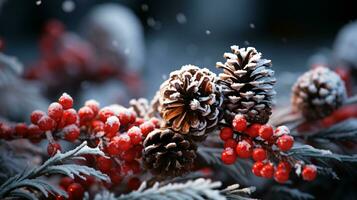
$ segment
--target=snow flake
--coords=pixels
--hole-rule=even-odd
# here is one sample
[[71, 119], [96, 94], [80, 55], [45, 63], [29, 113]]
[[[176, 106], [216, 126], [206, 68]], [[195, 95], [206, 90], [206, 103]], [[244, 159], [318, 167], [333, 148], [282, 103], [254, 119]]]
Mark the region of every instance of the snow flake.
[[176, 19], [179, 24], [184, 24], [188, 21], [187, 20], [186, 16], [182, 13], [178, 13], [176, 16]]
[[62, 7], [63, 11], [68, 13], [72, 12], [75, 8], [75, 3], [71, 0], [65, 0], [64, 2], [63, 0]]

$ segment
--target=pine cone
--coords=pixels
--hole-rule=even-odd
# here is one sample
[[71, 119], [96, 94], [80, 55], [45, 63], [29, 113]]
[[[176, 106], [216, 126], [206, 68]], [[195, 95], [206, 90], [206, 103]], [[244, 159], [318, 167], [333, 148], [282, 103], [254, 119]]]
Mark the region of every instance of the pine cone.
[[183, 134], [189, 134], [190, 137], [196, 140], [202, 140], [208, 134], [206, 134], [215, 128], [220, 118], [220, 107], [223, 101], [223, 96], [222, 98], [220, 88], [216, 83], [216, 75], [205, 68], [201, 69], [193, 65], [186, 65], [179, 70], [172, 72], [169, 79], [162, 84], [160, 88], [160, 113], [162, 117], [172, 129]]
[[336, 109], [341, 106], [346, 98], [346, 93], [343, 81], [340, 78], [336, 73], [324, 67], [319, 67], [305, 73], [299, 77], [297, 81], [294, 85], [292, 91], [292, 108], [294, 112], [301, 112], [303, 116], [307, 119], [314, 120], [320, 119], [329, 115]]
[[150, 110], [149, 101], [145, 98], [140, 98], [138, 99], [134, 99], [130, 100], [129, 105], [130, 103], [131, 108], [136, 114], [137, 116], [141, 118], [147, 118]]
[[176, 132], [171, 129], [156, 129], [149, 134], [144, 141], [143, 159], [145, 167], [151, 171], [155, 175], [163, 177], [171, 177], [180, 176], [189, 171], [193, 166], [194, 160], [196, 157], [196, 145], [186, 136]]
[[223, 108], [225, 112], [224, 117], [229, 123], [236, 114], [243, 114], [249, 122], [253, 123], [255, 122], [265, 124], [270, 118], [273, 102], [273, 97], [276, 93], [273, 87], [276, 81], [274, 77], [274, 72], [271, 68], [271, 61], [261, 58], [261, 53], [257, 52], [255, 48], [249, 46], [247, 49], [236, 46], [231, 46], [232, 53], [225, 53], [223, 57], [227, 59], [225, 63], [217, 62], [216, 66], [223, 69], [223, 73], [219, 73], [219, 79], [218, 83], [222, 86], [222, 90], [224, 97], [224, 101]]

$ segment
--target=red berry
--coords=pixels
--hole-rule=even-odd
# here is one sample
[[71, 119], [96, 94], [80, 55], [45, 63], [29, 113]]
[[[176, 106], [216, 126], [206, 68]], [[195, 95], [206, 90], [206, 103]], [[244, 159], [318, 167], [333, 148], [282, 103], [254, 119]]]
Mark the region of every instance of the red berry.
[[119, 131], [120, 125], [119, 119], [115, 116], [111, 116], [109, 117], [108, 117], [105, 123], [104, 127], [104, 131], [108, 134], [115, 133]]
[[221, 160], [222, 158], [223, 163], [228, 164], [226, 165], [234, 164], [235, 160], [236, 162], [237, 156], [233, 148], [227, 148], [225, 149], [224, 149], [221, 155]]
[[267, 152], [262, 148], [255, 148], [253, 151], [252, 156], [255, 161], [262, 161], [266, 159], [267, 159]]
[[74, 123], [76, 123], [78, 118], [77, 115], [76, 111], [72, 108], [68, 109], [63, 112], [63, 116], [62, 117], [64, 121], [64, 125], [76, 124]]
[[238, 142], [237, 146], [236, 147], [236, 152], [239, 157], [243, 158], [247, 158], [251, 157], [252, 153], [252, 149], [253, 149], [251, 142], [245, 139], [243, 140]]
[[159, 128], [160, 126], [160, 120], [158, 118], [154, 117], [149, 120], [154, 124], [156, 128]]
[[242, 131], [246, 130], [247, 126], [247, 122], [244, 116], [239, 114], [235, 116], [233, 120], [232, 125], [236, 131], [240, 132], [244, 132]]
[[130, 124], [130, 123], [134, 123], [135, 121], [135, 114], [128, 109], [123, 109], [123, 111], [122, 109], [120, 113], [119, 111], [119, 116], [118, 116], [120, 121], [123, 126], [126, 126]]
[[290, 172], [292, 167], [291, 166], [287, 161], [283, 161], [279, 162], [279, 163], [277, 167], [277, 169], [282, 169], [287, 171]]
[[129, 150], [132, 146], [131, 140], [129, 136], [127, 135], [129, 134], [123, 134], [119, 136], [118, 137], [118, 146], [121, 151], [125, 151]]
[[288, 181], [289, 177], [289, 171], [283, 169], [279, 169], [275, 171], [274, 175], [274, 179], [279, 183], [286, 183], [284, 182]]
[[36, 125], [32, 124], [31, 123], [28, 127], [28, 136], [30, 139], [34, 139], [41, 138], [44, 132]]
[[93, 132], [96, 133], [101, 132], [99, 131], [104, 131], [104, 123], [102, 121], [98, 120], [93, 120], [91, 124]]
[[237, 144], [236, 140], [232, 139], [227, 139], [229, 140], [226, 140], [224, 144], [224, 148], [228, 148], [229, 147], [233, 149], [235, 149], [237, 145]]
[[24, 138], [25, 137], [27, 136], [28, 132], [28, 128], [26, 124], [24, 123], [17, 123], [15, 127], [15, 129], [16, 135], [17, 135]]
[[56, 200], [66, 200], [64, 196], [58, 195], [57, 195], [55, 199]]
[[119, 174], [116, 169], [112, 168], [114, 169], [110, 170], [109, 176], [111, 180], [111, 183], [115, 185], [117, 185], [121, 183], [123, 179], [124, 178], [120, 176], [120, 172]]
[[302, 171], [302, 176], [303, 180], [307, 181], [311, 181], [315, 180], [315, 179], [317, 175], [317, 168], [313, 165], [305, 165]]
[[2, 124], [1, 128], [0, 129], [0, 138], [6, 139], [10, 139], [14, 134], [15, 133], [15, 129], [10, 126], [6, 124]]
[[95, 115], [93, 111], [90, 107], [85, 106], [83, 107], [78, 110], [78, 114], [81, 122], [86, 122], [92, 120], [95, 116]]
[[73, 142], [78, 139], [78, 138], [80, 134], [80, 130], [76, 125], [72, 124], [73, 125], [69, 125], [63, 128], [64, 135], [66, 140], [71, 141], [69, 142]]
[[273, 129], [271, 125], [267, 124], [263, 125], [262, 125], [259, 130], [259, 136], [263, 139], [267, 141], [273, 136]]
[[147, 136], [149, 133], [155, 129], [155, 125], [149, 121], [147, 121], [140, 125], [141, 132], [143, 136]]
[[61, 151], [61, 147], [59, 143], [49, 143], [47, 147], [47, 151], [49, 156], [53, 156], [58, 152], [56, 151]]
[[106, 122], [108, 117], [114, 116], [114, 112], [109, 107], [105, 107], [101, 109], [98, 114], [99, 115], [99, 119], [103, 122], [105, 123]]
[[128, 131], [128, 136], [130, 137], [131, 143], [135, 145], [140, 144], [142, 140], [142, 136], [141, 129], [139, 127], [135, 126], [131, 128]]
[[85, 102], [85, 106], [91, 108], [94, 114], [97, 115], [99, 111], [100, 107], [100, 105], [97, 101], [93, 100], [89, 100]]
[[110, 171], [111, 167], [112, 169], [112, 160], [109, 159], [101, 156], [97, 158], [97, 163], [96, 163], [99, 170], [103, 172], [107, 172]]
[[41, 118], [46, 115], [43, 111], [37, 110], [36, 110], [32, 112], [30, 118], [31, 118], [31, 122], [36, 125], [37, 125], [37, 124], [40, 119]]
[[76, 183], [74, 183], [70, 184], [67, 188], [67, 192], [70, 200], [78, 200], [83, 199], [84, 195], [84, 190], [82, 186], [80, 184]]
[[[131, 125], [136, 126], [140, 126], [141, 124], [145, 122], [146, 121], [142, 118], [136, 118], [136, 121]], [[151, 123], [151, 120], [150, 121]]]
[[274, 167], [272, 163], [269, 163], [265, 164], [262, 168], [260, 172], [261, 176], [265, 178], [272, 178], [274, 173]]
[[134, 160], [129, 162], [126, 161], [122, 166], [122, 174], [126, 175], [137, 174], [141, 172], [140, 163], [138, 161]]
[[43, 131], [49, 131], [54, 129], [56, 124], [54, 120], [51, 118], [47, 116], [43, 116], [38, 122], [38, 124], [39, 128]]
[[65, 177], [61, 178], [59, 185], [65, 190], [67, 190], [68, 186], [72, 184], [73, 182], [74, 184], [74, 180], [72, 178], [68, 177]]
[[258, 136], [259, 134], [259, 129], [260, 129], [262, 125], [257, 123], [255, 123], [251, 125], [246, 129], [245, 133], [249, 135], [250, 137], [254, 138]]
[[135, 159], [137, 152], [136, 153], [135, 149], [132, 148], [128, 150], [123, 152], [121, 155], [121, 158], [126, 161], [133, 161]]
[[232, 139], [233, 137], [233, 132], [232, 128], [226, 127], [225, 127], [221, 129], [220, 133], [220, 137], [223, 141], [227, 141], [228, 139]]
[[254, 174], [259, 177], [261, 176], [261, 170], [264, 166], [265, 164], [262, 162], [255, 162], [252, 167], [252, 170], [253, 174]]
[[278, 137], [283, 135], [287, 135], [290, 134], [290, 129], [286, 126], [281, 126], [277, 127], [274, 133], [274, 136]]
[[288, 135], [283, 135], [281, 136], [277, 139], [276, 144], [282, 152], [283, 151], [287, 151], [291, 149], [294, 143], [294, 138], [292, 136]]
[[60, 103], [62, 105], [63, 109], [68, 109], [72, 108], [73, 104], [73, 100], [71, 96], [66, 93], [63, 93], [61, 97], [59, 98], [58, 103]]
[[62, 105], [56, 102], [52, 103], [51, 103], [48, 108], [48, 116], [57, 122], [61, 120], [63, 113], [63, 109]]
[[130, 179], [129, 180], [127, 184], [128, 185], [128, 189], [133, 190], [135, 190], [139, 188], [141, 184], [141, 183], [140, 179], [139, 179], [135, 177]]
[[107, 147], [107, 152], [110, 154], [108, 155], [114, 156], [119, 155], [120, 151], [118, 144], [118, 137], [113, 137], [109, 143]]

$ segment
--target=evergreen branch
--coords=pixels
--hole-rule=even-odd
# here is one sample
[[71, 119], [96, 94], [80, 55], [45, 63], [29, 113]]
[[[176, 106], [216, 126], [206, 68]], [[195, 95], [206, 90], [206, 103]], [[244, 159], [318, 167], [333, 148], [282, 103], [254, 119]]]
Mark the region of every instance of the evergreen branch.
[[252, 199], [242, 195], [249, 195], [256, 190], [253, 187], [240, 189], [238, 184], [230, 186], [222, 190], [217, 189], [222, 186], [221, 182], [212, 182], [211, 180], [207, 179], [200, 178], [195, 180], [190, 180], [184, 183], [170, 183], [162, 186], [158, 183], [155, 183], [151, 188], [147, 188], [146, 182], [143, 182], [138, 190], [132, 192], [127, 194], [124, 194], [116, 198], [108, 193], [96, 195], [95, 200], [136, 200], [154, 200], [158, 199], [169, 200], [177, 200], [175, 199], [184, 200], [202, 200], [209, 199], [214, 200], [237, 199]]
[[274, 186], [272, 189], [273, 192], [278, 194], [279, 195], [286, 195], [291, 198], [287, 198], [289, 199], [300, 200], [305, 200], [314, 199], [316, 198], [312, 195], [308, 193], [303, 192], [297, 189], [293, 189], [285, 186]]
[[245, 160], [241, 159], [236, 162], [232, 165], [225, 165], [221, 160], [221, 155], [222, 149], [219, 148], [209, 147], [200, 146], [197, 151], [197, 154], [202, 158], [203, 158], [206, 163], [226, 172], [232, 177], [236, 180], [242, 182], [246, 183], [248, 182], [248, 178], [251, 173], [251, 164], [249, 160]]
[[80, 156], [87, 154], [104, 156], [104, 153], [97, 148], [92, 148], [88, 147], [86, 142], [84, 142], [74, 149], [69, 151], [65, 153], [57, 152], [54, 156], [49, 159], [42, 165], [37, 168], [26, 170], [26, 169], [17, 175], [14, 176], [7, 180], [4, 184], [0, 186], [0, 198], [10, 197], [13, 196], [25, 198], [33, 200], [39, 198], [34, 195], [30, 195], [29, 191], [21, 190], [21, 188], [31, 188], [40, 193], [47, 198], [50, 194], [55, 195], [53, 194], [60, 195], [66, 197], [67, 195], [64, 191], [52, 185], [45, 180], [39, 178], [44, 175], [63, 174], [71, 177], [72, 179], [76, 175], [85, 180], [85, 177], [81, 174], [87, 175], [94, 176], [101, 180], [108, 181], [110, 180], [108, 176], [90, 167], [73, 164], [62, 164], [64, 161], [74, 159], [83, 158]]

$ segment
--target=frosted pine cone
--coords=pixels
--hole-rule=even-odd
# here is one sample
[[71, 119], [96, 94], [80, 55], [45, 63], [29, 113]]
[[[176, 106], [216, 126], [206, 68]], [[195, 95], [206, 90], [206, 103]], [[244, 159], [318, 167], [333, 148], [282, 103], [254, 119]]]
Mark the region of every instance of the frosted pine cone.
[[237, 46], [231, 46], [232, 53], [225, 53], [223, 57], [227, 59], [225, 63], [219, 62], [216, 63], [217, 68], [223, 69], [223, 73], [219, 73], [219, 79], [218, 83], [222, 86], [222, 90], [224, 97], [224, 101], [223, 108], [225, 112], [224, 116], [227, 121], [230, 122], [236, 114], [243, 114], [248, 122], [266, 123], [270, 117], [273, 104], [273, 97], [276, 93], [273, 87], [276, 81], [274, 75], [274, 71], [270, 69], [272, 65], [270, 60], [268, 60], [261, 58], [261, 53], [257, 52], [255, 48], [251, 47], [245, 48], [240, 48]]
[[185, 136], [170, 129], [154, 129], [146, 138], [143, 143], [144, 147], [143, 154], [144, 165], [155, 175], [165, 177], [169, 176], [170, 177], [180, 176], [191, 170], [193, 166], [194, 160], [196, 157], [196, 148], [197, 148], [193, 142]]
[[303, 116], [307, 119], [315, 120], [320, 119], [329, 115], [336, 109], [341, 106], [343, 102], [346, 98], [346, 93], [343, 81], [340, 78], [336, 73], [327, 68], [323, 67], [319, 67], [305, 73], [299, 77], [297, 81], [294, 85], [292, 90], [292, 103], [293, 111], [297, 112], [301, 112]]
[[220, 117], [220, 107], [223, 101], [223, 97], [221, 95], [220, 87], [216, 83], [216, 78], [215, 74], [205, 68], [201, 69], [193, 65], [185, 65], [181, 69], [171, 73], [169, 79], [162, 84], [160, 88], [160, 113], [162, 117], [172, 129], [183, 134], [187, 134], [194, 139], [202, 140], [207, 135], [205, 134], [215, 128]]

